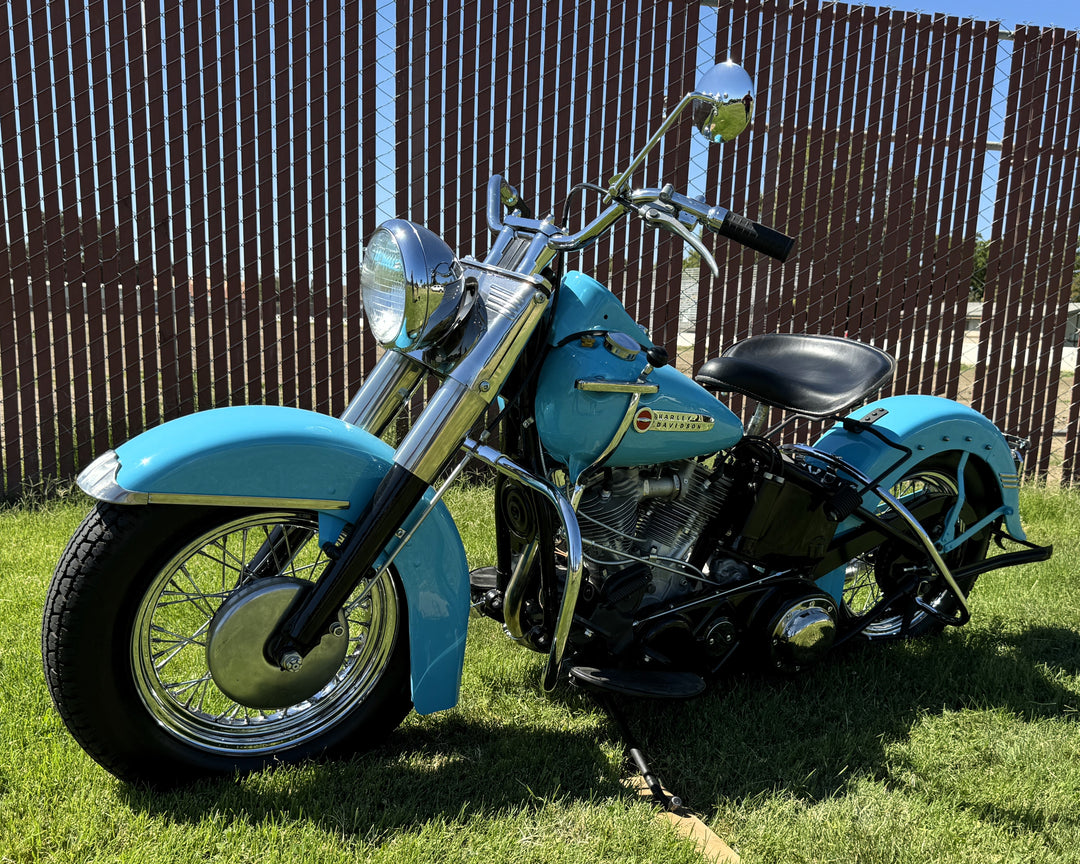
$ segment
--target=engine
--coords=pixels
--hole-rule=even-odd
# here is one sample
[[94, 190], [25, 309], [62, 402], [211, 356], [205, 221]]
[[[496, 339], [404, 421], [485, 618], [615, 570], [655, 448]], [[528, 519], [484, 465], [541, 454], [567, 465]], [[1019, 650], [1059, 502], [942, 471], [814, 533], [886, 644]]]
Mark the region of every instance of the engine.
[[689, 461], [659, 471], [639, 468], [609, 470], [586, 490], [578, 509], [586, 559], [596, 580], [601, 581], [633, 564], [644, 564], [648, 572], [644, 587], [649, 602], [665, 602], [694, 588], [682, 562], [706, 525], [719, 516], [728, 484], [722, 474], [719, 483], [715, 483], [714, 472], [700, 463]]
[[577, 507], [588, 572], [582, 589], [592, 632], [628, 635], [608, 639], [608, 649], [619, 654], [629, 646], [629, 632], [652, 658], [709, 655], [723, 663], [731, 647], [740, 643], [756, 646], [752, 652], [773, 668], [792, 670], [808, 665], [831, 646], [838, 612], [834, 600], [819, 590], [807, 574], [826, 551], [838, 523], [860, 500], [854, 488], [821, 469], [793, 460], [762, 439], [747, 439], [712, 467], [693, 460], [661, 466], [608, 469], [588, 487]]

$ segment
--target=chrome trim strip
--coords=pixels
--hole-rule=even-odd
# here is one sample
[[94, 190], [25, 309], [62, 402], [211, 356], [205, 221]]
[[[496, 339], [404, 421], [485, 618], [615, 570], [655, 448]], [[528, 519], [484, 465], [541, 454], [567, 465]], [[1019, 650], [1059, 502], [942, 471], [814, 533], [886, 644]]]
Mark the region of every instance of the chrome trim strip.
[[[631, 392], [629, 403], [623, 418], [612, 439], [602, 452], [592, 463], [579, 473], [576, 479], [577, 484], [573, 504], [575, 510], [585, 487], [580, 484], [580, 478], [586, 475], [592, 470], [601, 466], [620, 444], [629, 430], [641, 400], [641, 392]], [[646, 370], [651, 371], [651, 367], [646, 366]]]
[[351, 504], [346, 500], [222, 495], [192, 493], [138, 492], [126, 489], [119, 484], [116, 478], [121, 465], [116, 452], [110, 449], [97, 458], [78, 475], [77, 484], [86, 494], [95, 499], [110, 503], [128, 505], [167, 504], [223, 506], [328, 510], [347, 510]]
[[147, 493], [147, 503], [156, 504], [171, 504], [246, 507], [328, 510], [347, 510], [351, 504], [346, 500], [222, 495], [189, 493]]
[[637, 394], [642, 395], [657, 393], [659, 389], [658, 385], [633, 382], [610, 381], [603, 379], [578, 379], [574, 385], [577, 390], [589, 392]]

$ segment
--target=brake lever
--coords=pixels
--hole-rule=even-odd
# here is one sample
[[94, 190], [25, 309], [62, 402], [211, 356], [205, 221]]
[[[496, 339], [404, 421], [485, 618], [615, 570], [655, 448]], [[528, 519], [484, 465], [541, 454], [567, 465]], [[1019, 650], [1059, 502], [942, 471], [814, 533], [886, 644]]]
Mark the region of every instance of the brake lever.
[[708, 266], [714, 277], [718, 277], [719, 271], [717, 263], [712, 255], [697, 236], [692, 232], [674, 215], [651, 204], [647, 204], [639, 208], [638, 213], [649, 226], [664, 228], [679, 236], [697, 252]]

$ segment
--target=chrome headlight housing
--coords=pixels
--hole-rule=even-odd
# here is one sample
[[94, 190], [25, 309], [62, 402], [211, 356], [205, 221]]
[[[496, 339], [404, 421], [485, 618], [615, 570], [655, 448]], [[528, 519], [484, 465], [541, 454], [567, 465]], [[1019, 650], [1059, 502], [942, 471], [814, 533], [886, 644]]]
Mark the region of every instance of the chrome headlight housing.
[[385, 348], [408, 351], [434, 345], [465, 317], [475, 295], [465, 291], [463, 270], [455, 255], [444, 241], [428, 229], [405, 220], [394, 219], [381, 223], [366, 246], [360, 279], [364, 316], [377, 341]]

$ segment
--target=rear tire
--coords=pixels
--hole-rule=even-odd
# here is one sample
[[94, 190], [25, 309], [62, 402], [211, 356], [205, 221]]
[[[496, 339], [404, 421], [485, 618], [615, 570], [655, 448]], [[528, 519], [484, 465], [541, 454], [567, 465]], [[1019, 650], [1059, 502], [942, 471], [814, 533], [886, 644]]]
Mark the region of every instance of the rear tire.
[[[948, 452], [915, 465], [889, 492], [911, 509], [917, 509], [924, 514], [919, 522], [933, 540], [939, 538], [947, 527], [945, 523], [959, 495], [958, 470], [960, 455]], [[872, 551], [848, 562], [843, 595], [843, 609], [851, 618], [865, 613], [902, 580], [901, 570], [918, 563], [903, 544], [888, 540]], [[861, 631], [862, 636], [871, 641], [886, 641], [927, 636], [941, 631], [945, 624], [918, 607], [910, 599], [894, 612], [888, 609], [884, 615]], [[964, 475], [964, 502], [955, 526], [957, 535], [981, 520], [997, 506], [987, 500], [985, 485], [972, 460], [968, 460]], [[962, 544], [942, 556], [946, 564], [952, 570], [985, 559], [994, 524], [990, 524]], [[941, 578], [928, 569], [928, 578], [920, 597], [947, 616], [954, 614], [959, 604]], [[970, 593], [976, 577], [957, 582], [966, 595]]]
[[254, 584], [254, 560], [276, 526], [291, 526], [289, 549], [258, 573], [290, 584], [315, 580], [328, 563], [317, 543], [316, 515], [213, 507], [121, 506], [99, 503], [74, 534], [58, 565], [47, 597], [43, 629], [43, 655], [46, 681], [59, 714], [80, 745], [106, 769], [122, 779], [168, 786], [202, 776], [250, 772], [272, 762], [292, 762], [374, 746], [398, 725], [411, 708], [406, 608], [403, 589], [394, 573], [385, 574], [372, 585], [362, 582], [345, 608], [347, 642], [342, 663], [311, 696], [289, 707], [248, 707], [233, 700], [215, 682], [207, 655], [213, 624], [222, 605], [242, 587]]

